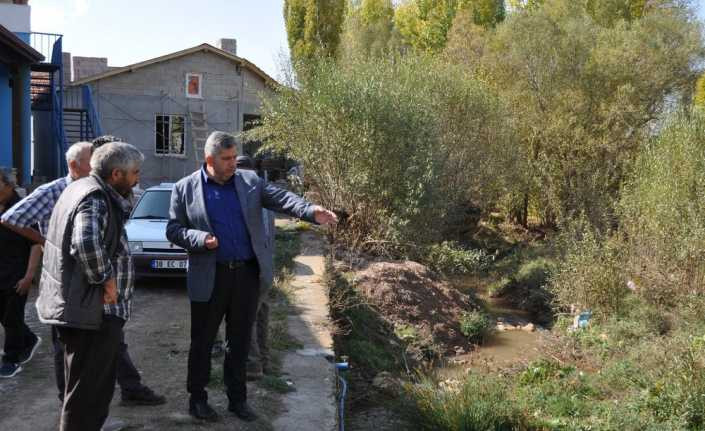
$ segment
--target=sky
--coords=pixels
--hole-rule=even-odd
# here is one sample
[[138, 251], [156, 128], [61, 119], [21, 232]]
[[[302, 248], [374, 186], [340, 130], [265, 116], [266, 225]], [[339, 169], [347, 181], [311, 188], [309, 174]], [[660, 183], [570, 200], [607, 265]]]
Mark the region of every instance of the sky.
[[64, 35], [63, 50], [77, 56], [107, 57], [109, 66], [124, 66], [205, 43], [214, 45], [218, 38], [236, 38], [238, 43], [238, 55], [254, 63], [274, 78], [280, 78], [280, 58], [288, 52], [284, 23], [282, 14], [283, 0], [194, 0], [190, 1], [178, 0], [30, 0], [32, 21], [31, 26], [33, 32], [59, 33]]
[[[235, 38], [238, 42], [238, 55], [252, 62], [276, 79], [281, 78], [280, 68], [281, 58], [289, 55], [282, 13], [283, 0], [144, 0], [29, 0], [32, 11], [32, 31], [64, 34], [64, 51], [79, 56], [107, 57], [109, 66], [124, 66], [195, 46], [205, 42], [213, 44], [220, 38]], [[705, 22], [705, 0], [697, 0], [699, 17]]]

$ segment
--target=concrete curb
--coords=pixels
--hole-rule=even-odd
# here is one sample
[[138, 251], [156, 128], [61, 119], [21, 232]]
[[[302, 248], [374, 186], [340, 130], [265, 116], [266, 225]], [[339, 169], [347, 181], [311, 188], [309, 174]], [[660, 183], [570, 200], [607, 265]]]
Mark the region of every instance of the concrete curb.
[[301, 254], [295, 258], [296, 265], [295, 278], [292, 284], [295, 289], [295, 301], [293, 313], [288, 316], [288, 332], [304, 346], [295, 352], [287, 352], [283, 359], [282, 372], [293, 381], [296, 391], [283, 396], [284, 413], [273, 421], [273, 429], [284, 431], [308, 431], [312, 430], [329, 431], [337, 428], [335, 394], [335, 367], [327, 358], [333, 356], [333, 342], [330, 330], [331, 324], [328, 313], [328, 304], [327, 289], [321, 280], [325, 270], [322, 239], [312, 233], [303, 233]]

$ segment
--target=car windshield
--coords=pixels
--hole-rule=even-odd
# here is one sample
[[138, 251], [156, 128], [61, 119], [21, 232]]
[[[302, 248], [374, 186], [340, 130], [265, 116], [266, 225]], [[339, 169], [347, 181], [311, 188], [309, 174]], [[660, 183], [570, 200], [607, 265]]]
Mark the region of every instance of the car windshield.
[[161, 190], [159, 191], [146, 191], [135, 208], [131, 216], [132, 219], [169, 219], [169, 211], [171, 191], [167, 190]]

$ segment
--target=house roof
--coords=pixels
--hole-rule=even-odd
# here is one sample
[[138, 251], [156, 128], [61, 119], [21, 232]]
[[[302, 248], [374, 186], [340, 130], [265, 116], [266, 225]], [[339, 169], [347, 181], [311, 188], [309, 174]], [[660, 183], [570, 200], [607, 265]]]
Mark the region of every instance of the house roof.
[[132, 72], [151, 65], [171, 60], [198, 52], [209, 52], [218, 55], [236, 63], [242, 67], [247, 68], [265, 81], [265, 83], [274, 87], [280, 85], [275, 80], [254, 64], [247, 60], [231, 53], [217, 48], [206, 43], [197, 46], [158, 57], [130, 65], [118, 68], [99, 74], [80, 79], [69, 84], [71, 86], [80, 85], [107, 78], [128, 72]]
[[7, 62], [17, 62], [25, 64], [33, 64], [44, 60], [44, 56], [22, 40], [12, 32], [0, 24], [0, 61]]

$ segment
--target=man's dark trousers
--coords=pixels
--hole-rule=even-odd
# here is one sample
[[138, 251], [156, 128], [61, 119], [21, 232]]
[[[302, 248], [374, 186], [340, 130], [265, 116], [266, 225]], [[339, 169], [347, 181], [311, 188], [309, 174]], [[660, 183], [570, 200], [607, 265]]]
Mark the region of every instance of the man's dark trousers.
[[[141, 377], [133, 363], [127, 350], [128, 346], [124, 341], [124, 331], [121, 330], [121, 335], [116, 366], [117, 368], [117, 381], [123, 392], [136, 391], [141, 388]], [[63, 348], [58, 340], [57, 327], [52, 325], [52, 340], [54, 347], [54, 366], [56, 378], [56, 382], [59, 395], [59, 399], [63, 400], [65, 389], [64, 366], [64, 355]]]
[[66, 381], [66, 390], [60, 425], [60, 431], [99, 431], [109, 413], [109, 406], [113, 396], [116, 377], [116, 361], [124, 320], [113, 316], [104, 316], [99, 330], [88, 330], [64, 327], [58, 327], [58, 339], [64, 350], [64, 362]]
[[207, 401], [207, 394], [205, 388], [209, 381], [211, 368], [211, 349], [221, 321], [225, 316], [226, 322], [226, 330], [227, 348], [224, 360], [224, 380], [230, 402], [237, 403], [246, 401], [246, 363], [251, 337], [252, 328], [256, 315], [259, 297], [259, 269], [255, 259], [244, 262], [234, 262], [228, 265], [217, 263], [214, 288], [209, 302], [191, 302], [191, 346], [189, 351], [187, 385], [192, 401]]
[[19, 363], [23, 353], [36, 342], [36, 336], [26, 325], [24, 319], [25, 304], [27, 299], [27, 295], [19, 295], [14, 288], [8, 288], [4, 289], [0, 289], [0, 322], [5, 330], [5, 340], [3, 362]]

